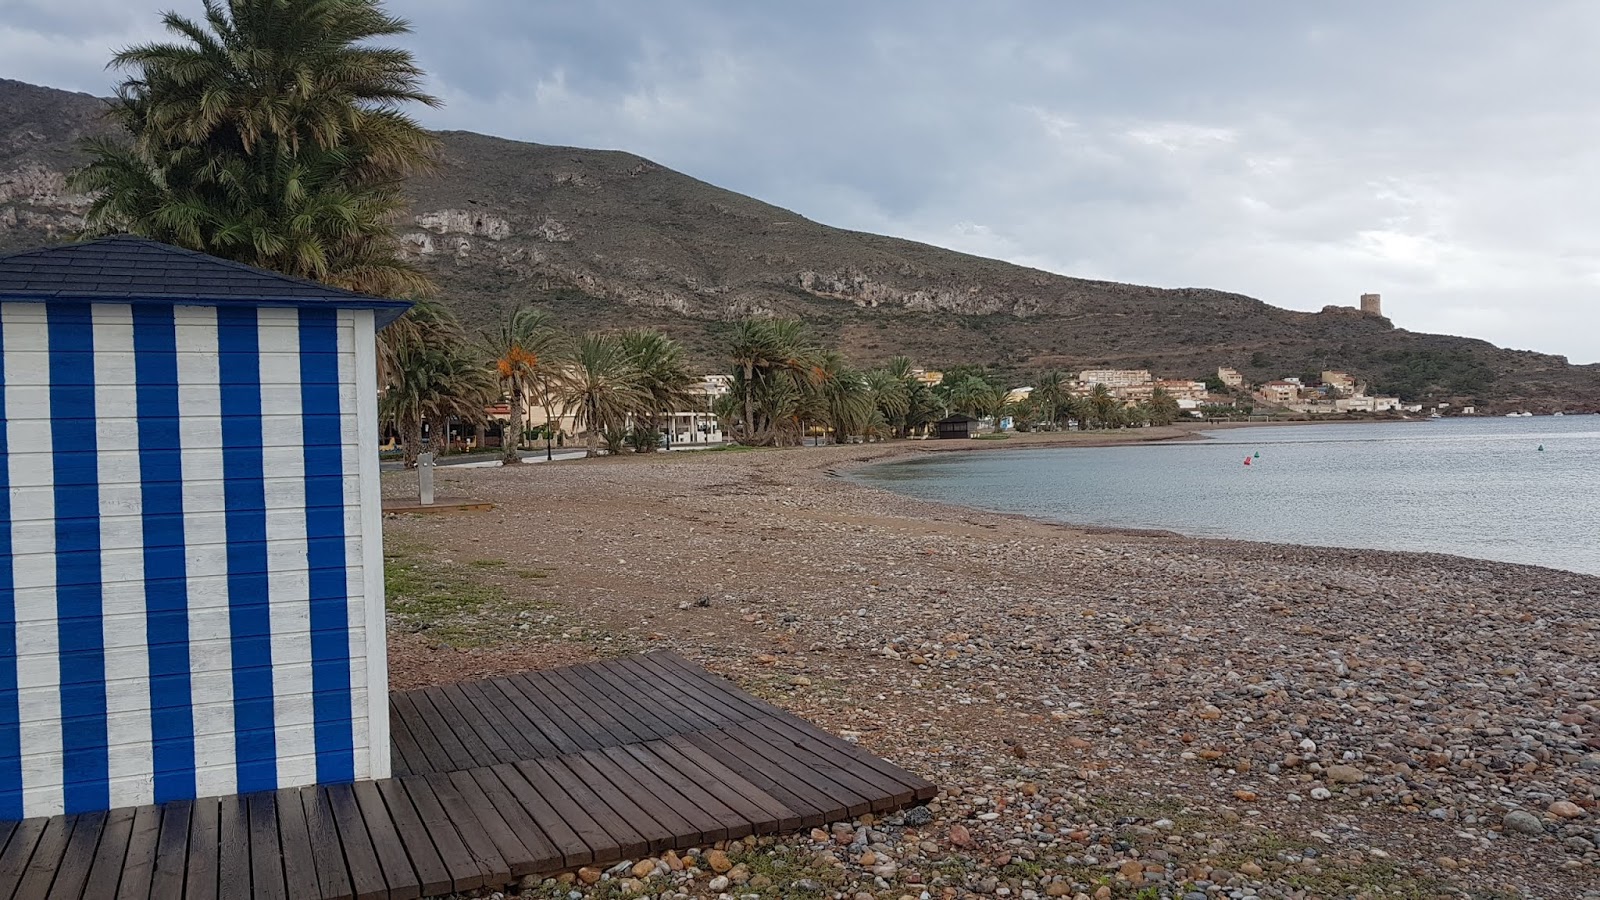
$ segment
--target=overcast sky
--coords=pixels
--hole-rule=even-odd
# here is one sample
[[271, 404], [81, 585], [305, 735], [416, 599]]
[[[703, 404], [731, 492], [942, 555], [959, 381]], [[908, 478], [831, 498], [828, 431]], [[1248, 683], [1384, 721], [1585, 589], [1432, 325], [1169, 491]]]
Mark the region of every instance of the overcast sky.
[[[892, 234], [1077, 276], [1237, 291], [1292, 309], [1355, 304], [1360, 292], [1382, 292], [1386, 313], [1402, 328], [1473, 335], [1514, 347], [1566, 354], [1575, 362], [1600, 362], [1600, 112], [1592, 95], [1600, 79], [1600, 6], [1591, 0], [1286, 3], [1276, 0], [1068, 3], [1055, 0], [891, 0], [771, 3], [740, 0], [430, 0], [390, 0], [417, 30], [405, 43], [418, 54], [446, 108], [422, 115], [426, 124], [540, 142], [626, 150], [835, 226]], [[159, 9], [198, 10], [199, 0], [0, 0], [0, 76], [104, 94], [114, 79], [102, 67], [110, 48], [157, 37]]]

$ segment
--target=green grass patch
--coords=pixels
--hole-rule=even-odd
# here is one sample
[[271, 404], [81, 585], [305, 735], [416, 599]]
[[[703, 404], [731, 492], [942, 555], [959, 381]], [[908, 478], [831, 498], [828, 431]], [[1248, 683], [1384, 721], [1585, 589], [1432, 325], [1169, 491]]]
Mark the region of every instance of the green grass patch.
[[[767, 900], [820, 900], [831, 895], [844, 881], [841, 870], [818, 865], [814, 854], [805, 848], [780, 845], [773, 847], [731, 853], [730, 858], [736, 865], [743, 864], [751, 872], [751, 882], [729, 891], [737, 896], [755, 895]], [[803, 889], [796, 885], [803, 881], [814, 882], [819, 889]]]
[[1010, 439], [1010, 434], [994, 433], [978, 435], [973, 438], [975, 440], [985, 440], [989, 441], [1002, 440], [1006, 440]]
[[415, 547], [392, 538], [386, 542], [384, 567], [387, 611], [401, 628], [421, 633], [459, 648], [486, 646], [527, 629], [515, 628], [524, 623], [520, 613], [546, 609], [549, 604], [523, 599], [513, 599], [502, 586], [486, 579], [486, 575], [506, 565], [498, 560], [475, 560], [463, 565], [433, 559]]

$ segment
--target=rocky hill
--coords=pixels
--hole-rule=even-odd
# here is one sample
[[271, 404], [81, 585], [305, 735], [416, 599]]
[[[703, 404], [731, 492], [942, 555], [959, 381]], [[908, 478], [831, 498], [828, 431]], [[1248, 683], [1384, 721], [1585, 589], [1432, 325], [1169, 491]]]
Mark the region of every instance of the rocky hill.
[[[718, 365], [717, 338], [732, 320], [755, 313], [801, 316], [861, 364], [904, 353], [933, 367], [973, 362], [1015, 375], [1043, 367], [1144, 366], [1166, 376], [1201, 376], [1229, 364], [1258, 379], [1337, 367], [1409, 397], [1475, 399], [1487, 407], [1600, 409], [1600, 365], [1570, 366], [1563, 357], [1502, 349], [1483, 341], [1397, 330], [1388, 320], [1333, 306], [1314, 314], [1278, 309], [1246, 296], [1208, 289], [1166, 289], [1073, 278], [897, 239], [833, 228], [628, 154], [516, 142], [465, 132], [442, 133], [447, 160], [440, 174], [413, 183], [413, 212], [403, 228], [403, 251], [433, 275], [445, 297], [469, 323], [486, 322], [509, 301], [541, 302], [574, 327], [658, 326], [686, 342], [706, 366]], [[64, 175], [79, 159], [77, 141], [100, 130], [100, 100], [87, 96], [0, 79], [0, 252], [71, 237], [88, 199], [67, 192]]]

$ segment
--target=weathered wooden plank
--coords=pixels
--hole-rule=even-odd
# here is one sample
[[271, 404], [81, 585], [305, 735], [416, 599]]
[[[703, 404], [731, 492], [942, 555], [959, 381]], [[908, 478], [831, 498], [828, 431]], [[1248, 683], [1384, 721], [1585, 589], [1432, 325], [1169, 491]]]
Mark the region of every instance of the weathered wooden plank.
[[492, 805], [501, 818], [524, 847], [527, 854], [526, 860], [507, 857], [513, 876], [518, 877], [529, 874], [550, 872], [563, 867], [563, 855], [546, 833], [504, 784], [492, 769], [476, 769], [467, 774], [476, 785], [476, 792], [472, 791], [458, 781], [458, 787], [470, 803], [482, 802]]
[[427, 689], [411, 692], [411, 699], [415, 706], [420, 720], [431, 733], [447, 756], [447, 762], [437, 771], [452, 771], [457, 769], [474, 767], [477, 763], [453, 725], [448, 722], [432, 701]]
[[694, 709], [661, 691], [658, 685], [643, 679], [627, 658], [617, 660], [598, 670], [599, 676], [606, 680], [616, 691], [632, 695], [637, 703], [644, 706], [674, 734], [703, 730], [716, 727], [714, 723], [703, 717]]
[[561, 723], [568, 736], [586, 749], [595, 749], [628, 740], [627, 733], [603, 726], [591, 712], [568, 698], [563, 687], [554, 684], [538, 673], [528, 672], [514, 677], [513, 682], [537, 705]]
[[118, 900], [145, 900], [149, 897], [162, 811], [160, 806], [140, 806], [135, 812], [129, 842], [117, 891]]
[[482, 823], [481, 818], [496, 816], [492, 808], [476, 811], [465, 801], [446, 773], [434, 773], [425, 777], [482, 874], [484, 886], [492, 888], [503, 887], [510, 879], [510, 868]]
[[762, 758], [749, 752], [726, 734], [719, 731], [682, 735], [683, 739], [707, 753], [711, 757], [742, 776], [775, 798], [800, 819], [795, 828], [814, 828], [827, 824], [826, 813], [834, 807], [832, 799], [780, 769], [769, 764]]
[[48, 819], [14, 893], [10, 895], [15, 900], [46, 900], [49, 896], [50, 888], [61, 865], [62, 860], [79, 817], [58, 815]]
[[428, 776], [419, 775], [406, 777], [400, 781], [421, 820], [426, 826], [449, 876], [454, 892], [466, 892], [486, 886], [482, 870], [440, 802], [428, 780]]
[[392, 710], [426, 759], [428, 770], [435, 771], [447, 771], [455, 765], [449, 752], [436, 738], [416, 706], [413, 692], [404, 692], [391, 695]]
[[805, 762], [792, 757], [765, 737], [749, 731], [750, 722], [727, 729], [723, 733], [745, 749], [740, 752], [750, 753], [828, 797], [833, 806], [825, 809], [825, 816], [831, 821], [859, 815], [871, 810], [870, 798], [840, 785]]
[[48, 896], [56, 900], [75, 900], [80, 897], [108, 817], [106, 812], [93, 812], [79, 815], [68, 844], [61, 857], [58, 870], [48, 890]]
[[106, 819], [93, 861], [90, 865], [81, 895], [86, 900], [116, 897], [122, 874], [136, 812], [135, 808], [121, 808], [109, 812]]
[[674, 766], [681, 773], [714, 795], [732, 810], [749, 822], [757, 834], [777, 830], [780, 821], [794, 815], [769, 795], [678, 736], [651, 746], [656, 754]]
[[0, 897], [11, 898], [25, 874], [37, 846], [49, 820], [42, 818], [32, 818], [18, 823], [5, 848], [0, 854]]
[[435, 717], [429, 720], [438, 735], [440, 723], [448, 730], [449, 735], [461, 744], [464, 755], [456, 756], [454, 770], [493, 765], [500, 761], [486, 744], [478, 729], [481, 720], [474, 722], [465, 718], [451, 701], [448, 695], [449, 687], [434, 687], [422, 688], [416, 700], [422, 710], [424, 701], [432, 706]]
[[788, 718], [763, 719], [761, 724], [777, 736], [791, 738], [795, 747], [839, 769], [849, 772], [877, 790], [882, 798], [876, 802], [879, 810], [904, 806], [918, 800], [918, 790], [928, 783], [890, 764], [858, 751], [846, 742], [829, 735], [818, 735], [795, 727]]
[[647, 722], [627, 709], [619, 698], [604, 690], [596, 690], [586, 677], [587, 666], [573, 666], [563, 669], [550, 669], [543, 674], [554, 684], [559, 684], [566, 688], [566, 698], [581, 706], [602, 725], [617, 735], [622, 744], [649, 740], [658, 740], [663, 736]]
[[594, 670], [605, 663], [589, 666], [577, 666], [562, 670], [554, 670], [549, 674], [560, 675], [573, 689], [573, 696], [604, 712], [614, 721], [631, 732], [637, 741], [657, 740], [676, 732], [665, 726], [644, 706], [633, 699], [631, 692], [618, 691], [598, 676]]
[[[656, 853], [674, 845], [676, 836], [673, 831], [664, 825], [643, 805], [649, 800], [648, 796], [631, 796], [597, 769], [582, 755], [570, 755], [560, 758], [560, 762], [599, 797], [608, 807], [630, 825], [648, 843], [645, 852]], [[649, 804], [654, 807], [660, 804]]]
[[451, 892], [452, 883], [426, 826], [418, 815], [409, 797], [397, 779], [387, 779], [377, 783], [378, 789], [386, 804], [398, 834], [415, 871], [422, 895], [430, 897]]
[[325, 786], [319, 790], [326, 802], [336, 825], [349, 873], [351, 892], [357, 900], [381, 900], [388, 897], [388, 886], [350, 784]]
[[219, 843], [218, 888], [219, 898], [252, 898], [249, 819], [248, 802], [243, 796], [234, 795], [221, 798], [218, 813]]
[[689, 708], [718, 727], [724, 727], [748, 720], [756, 714], [742, 705], [732, 704], [707, 685], [657, 658], [661, 654], [651, 654], [630, 660], [631, 664], [652, 677], [663, 692], [679, 705]]
[[[539, 756], [555, 755], [599, 746], [591, 737], [582, 741], [567, 732], [577, 729], [569, 720], [559, 720], [518, 685], [520, 679], [513, 677], [495, 679], [487, 683], [486, 688], [491, 688], [508, 702], [517, 713], [534, 725], [538, 736], [551, 745], [550, 751]], [[534, 734], [529, 734], [530, 741], [534, 741]]]
[[387, 806], [373, 782], [365, 781], [352, 784], [352, 793], [371, 842], [391, 900], [412, 900], [422, 896], [418, 877], [397, 832]]
[[[847, 758], [842, 763], [828, 754], [828, 749], [812, 741], [802, 741], [777, 729], [770, 720], [758, 719], [743, 724], [740, 728], [806, 766], [818, 775], [845, 789], [866, 801], [871, 811], [882, 811], [890, 806], [884, 802], [884, 790], [869, 776], [877, 774], [854, 765]], [[906, 800], [910, 800], [910, 790], [905, 790]]]
[[425, 754], [417, 744], [416, 739], [409, 726], [400, 716], [391, 697], [390, 706], [391, 734], [391, 775], [396, 776], [411, 774], [419, 770], [426, 771], [429, 767]]
[[707, 790], [673, 767], [662, 755], [664, 747], [660, 741], [647, 744], [631, 745], [620, 749], [635, 758], [653, 774], [685, 797], [688, 802], [714, 819], [718, 825], [718, 832], [711, 840], [739, 839], [752, 833], [752, 824]]
[[285, 886], [288, 898], [321, 897], [316, 871], [316, 861], [299, 788], [286, 788], [275, 792], [275, 803], [280, 839]]
[[463, 701], [470, 705], [472, 713], [482, 718], [504, 745], [498, 762], [509, 762], [521, 759], [529, 759], [542, 755], [540, 747], [523, 732], [530, 731], [539, 738], [539, 744], [549, 746], [533, 725], [524, 721], [513, 724], [512, 717], [522, 718], [504, 702], [490, 702], [483, 692], [484, 686], [481, 682], [466, 682], [458, 685], [461, 693], [458, 702]]
[[[679, 840], [699, 837], [701, 829], [684, 817], [680, 808], [683, 804], [682, 798], [647, 773], [635, 773], [607, 756], [605, 751], [586, 751], [581, 757], [622, 792], [633, 798], [649, 813], [650, 817], [669, 830]], [[659, 795], [643, 782], [648, 781], [659, 790]], [[636, 762], [627, 756], [628, 763]]]
[[505, 725], [503, 717], [490, 715], [477, 707], [463, 685], [457, 683], [442, 686], [436, 702], [448, 702], [462, 719], [469, 724], [474, 735], [479, 738], [491, 760], [487, 765], [492, 765], [527, 757], [524, 753], [513, 752], [507, 736], [513, 732]]
[[190, 810], [188, 847], [186, 856], [183, 893], [184, 900], [216, 900], [219, 893], [219, 864], [220, 836], [219, 825], [220, 801], [216, 798], [205, 798], [193, 802]]
[[[569, 796], [563, 786], [555, 781], [541, 765], [542, 760], [516, 762], [515, 769], [536, 794], [547, 804], [559, 821], [566, 824], [586, 846], [591, 863], [602, 864], [618, 861], [623, 856], [614, 839], [589, 813], [580, 802]], [[528, 800], [519, 793], [519, 797], [528, 807]], [[507, 781], [509, 787], [516, 787]]]
[[610, 747], [597, 752], [641, 786], [645, 796], [653, 797], [658, 804], [675, 812], [688, 826], [681, 834], [696, 843], [709, 843], [724, 839], [728, 826], [697, 803], [687, 798], [647, 765], [621, 747]]
[[181, 896], [184, 889], [193, 801], [184, 800], [165, 804], [158, 836], [154, 869], [152, 874], [150, 894], [153, 898]]
[[575, 829], [573, 822], [560, 814], [547, 797], [535, 788], [517, 765], [494, 766], [489, 770], [512, 795], [543, 832], [561, 855], [563, 867], [571, 868], [594, 862], [593, 851]]
[[[522, 839], [522, 832], [502, 815], [498, 807], [491, 801], [473, 776], [473, 772], [484, 772], [487, 768], [444, 774], [461, 799], [465, 807], [476, 820], [483, 833], [492, 843], [508, 878], [517, 878], [534, 872], [533, 863], [535, 854]], [[530, 836], [542, 837], [542, 833], [535, 827]]]
[[[542, 769], [550, 779], [554, 782], [599, 825], [610, 838], [611, 842], [608, 852], [603, 854], [600, 848], [596, 848], [597, 857], [614, 855], [616, 859], [635, 858], [645, 853], [649, 843], [632, 825], [604, 804], [594, 792], [560, 762], [562, 758], [535, 761], [528, 764]], [[610, 862], [615, 860], [606, 857], [597, 861]]]
[[314, 858], [317, 882], [321, 898], [348, 898], [353, 892], [349, 872], [332, 808], [324, 792], [315, 787], [304, 787], [299, 793]]
[[251, 879], [254, 900], [284, 900], [287, 894], [278, 825], [275, 794], [270, 793], [255, 793], [246, 796], [249, 818], [251, 853]]

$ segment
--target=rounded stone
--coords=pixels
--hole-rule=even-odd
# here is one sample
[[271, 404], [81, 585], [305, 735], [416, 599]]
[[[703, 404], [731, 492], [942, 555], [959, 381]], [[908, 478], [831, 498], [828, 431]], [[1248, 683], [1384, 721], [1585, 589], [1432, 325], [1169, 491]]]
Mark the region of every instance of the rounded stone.
[[1542, 835], [1544, 831], [1544, 825], [1538, 817], [1524, 810], [1514, 810], [1503, 817], [1502, 824], [1507, 831], [1532, 836]]

